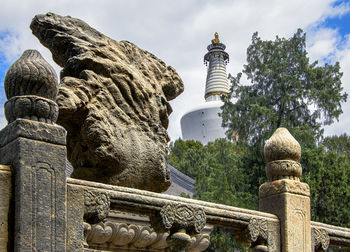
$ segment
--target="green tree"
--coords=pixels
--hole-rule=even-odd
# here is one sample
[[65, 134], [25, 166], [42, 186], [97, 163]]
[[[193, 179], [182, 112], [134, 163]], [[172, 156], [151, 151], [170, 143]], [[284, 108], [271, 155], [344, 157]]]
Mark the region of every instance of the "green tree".
[[199, 166], [200, 168], [205, 156], [205, 148], [200, 142], [192, 140], [184, 141], [179, 139], [174, 142], [171, 142], [169, 148], [170, 152], [168, 156], [168, 163], [175, 167], [182, 172], [187, 175], [195, 179], [200, 176], [201, 176]]
[[243, 168], [242, 161], [242, 156], [245, 151], [243, 147], [239, 146], [224, 139], [219, 139], [204, 146], [200, 143], [192, 140], [186, 141], [180, 139], [170, 144], [170, 152], [168, 158], [168, 162], [182, 172], [196, 180], [196, 184], [195, 189], [197, 193], [194, 197], [198, 199], [218, 203], [240, 207], [251, 208], [257, 209], [257, 192], [252, 194], [250, 189], [251, 185], [248, 174]]
[[338, 154], [345, 154], [349, 155], [350, 153], [350, 136], [349, 136], [345, 133], [341, 134], [343, 135], [337, 136], [333, 136], [325, 137], [322, 143], [326, 148], [327, 150], [331, 150], [336, 152]]
[[348, 155], [344, 153], [337, 153], [337, 150], [327, 149], [322, 145], [317, 147], [304, 149], [302, 153], [303, 180], [309, 184], [311, 194], [310, 198], [311, 202], [311, 216], [313, 220], [340, 226], [349, 227], [350, 219], [350, 161]]
[[[252, 43], [247, 50], [247, 62], [242, 71], [250, 82], [250, 85], [241, 85], [241, 79], [242, 73], [238, 73], [235, 77], [230, 77], [232, 84], [230, 94], [224, 98], [224, 105], [222, 109], [223, 125], [229, 129], [227, 133], [230, 138], [237, 132], [241, 141], [245, 141], [252, 146], [259, 145], [260, 150], [263, 146], [263, 141], [269, 138], [278, 127], [285, 127], [291, 130], [293, 135], [295, 131], [302, 135], [305, 130], [313, 133], [313, 137], [322, 136], [322, 125], [328, 125], [337, 120], [342, 112], [341, 103], [346, 101], [348, 95], [342, 91], [340, 66], [338, 62], [333, 65], [327, 63], [320, 67], [317, 62], [311, 63], [307, 55], [305, 39], [305, 33], [300, 29], [289, 39], [277, 37], [274, 41], [264, 41], [259, 37], [257, 32], [252, 35]], [[238, 99], [233, 103], [232, 98]]]

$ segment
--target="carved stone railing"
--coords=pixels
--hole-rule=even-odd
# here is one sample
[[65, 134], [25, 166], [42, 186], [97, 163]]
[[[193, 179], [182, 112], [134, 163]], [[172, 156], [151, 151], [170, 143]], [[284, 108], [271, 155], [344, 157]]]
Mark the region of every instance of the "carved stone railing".
[[312, 236], [313, 246], [315, 250], [316, 251], [320, 251], [325, 250], [330, 246], [338, 246], [350, 250], [350, 228], [344, 228], [336, 226], [326, 224], [318, 222], [311, 222]]
[[[135, 251], [146, 248], [152, 251], [160, 251], [173, 245], [173, 251], [182, 251], [174, 248], [182, 248], [188, 251], [202, 251], [208, 247], [210, 233], [213, 226], [223, 226], [228, 227], [235, 231], [242, 242], [251, 242], [262, 241], [269, 251], [280, 251], [279, 221], [277, 217], [271, 214], [190, 199], [145, 191], [68, 178], [67, 182], [68, 190], [68, 228], [67, 239], [70, 244], [68, 250], [78, 250], [83, 248], [98, 249], [128, 248]], [[86, 195], [91, 195], [99, 203], [94, 204]], [[77, 209], [85, 209], [85, 218], [84, 212]], [[95, 205], [95, 215], [93, 209]]]

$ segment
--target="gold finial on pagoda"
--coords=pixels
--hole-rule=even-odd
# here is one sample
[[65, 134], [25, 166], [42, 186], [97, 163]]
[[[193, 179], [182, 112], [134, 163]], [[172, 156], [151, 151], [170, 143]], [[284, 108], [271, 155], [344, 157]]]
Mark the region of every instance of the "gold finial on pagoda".
[[215, 39], [212, 40], [212, 44], [216, 44], [220, 43], [219, 36], [217, 32], [215, 32], [214, 37], [215, 35]]

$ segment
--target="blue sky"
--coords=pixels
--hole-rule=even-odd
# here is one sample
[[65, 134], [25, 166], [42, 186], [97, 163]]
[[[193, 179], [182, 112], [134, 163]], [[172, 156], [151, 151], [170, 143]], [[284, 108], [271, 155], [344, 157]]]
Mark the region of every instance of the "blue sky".
[[[236, 74], [245, 62], [246, 51], [253, 33], [257, 30], [263, 39], [274, 39], [276, 35], [283, 37], [290, 37], [299, 27], [307, 32], [307, 47], [311, 60], [317, 60], [321, 63], [339, 61], [344, 72], [343, 81], [344, 90], [350, 93], [350, 1], [310, 0], [281, 1], [277, 0], [232, 0], [213, 1], [199, 0], [181, 0], [175, 1], [165, 0], [133, 1], [111, 0], [100, 0], [98, 6], [91, 0], [60, 1], [40, 0], [3, 0], [0, 12], [0, 128], [4, 127], [6, 123], [3, 112], [3, 104], [6, 100], [3, 88], [3, 80], [9, 65], [15, 61], [25, 49], [38, 49], [47, 61], [59, 72], [59, 67], [52, 61], [50, 52], [40, 44], [30, 31], [29, 24], [34, 15], [51, 11], [61, 15], [68, 15], [82, 19], [103, 33], [116, 40], [128, 40], [153, 53], [168, 64], [174, 67], [182, 78], [185, 84], [185, 92], [171, 103], [174, 112], [170, 117], [169, 133], [172, 141], [181, 136], [180, 123], [181, 116], [188, 110], [204, 102], [204, 94], [206, 71], [203, 60], [206, 49], [216, 31], [220, 34], [221, 41], [226, 44], [226, 50], [230, 55], [230, 62], [227, 67], [227, 73]], [[326, 134], [331, 135], [345, 132], [350, 134], [350, 101], [343, 105], [344, 114], [340, 118], [340, 122], [326, 128]]]
[[[323, 25], [330, 28], [335, 29], [337, 29], [339, 32], [343, 37], [348, 34], [350, 34], [350, 16], [349, 12], [347, 12], [342, 15], [333, 17], [329, 17], [321, 24]], [[339, 6], [347, 4], [350, 1], [338, 1], [334, 3], [334, 6]]]

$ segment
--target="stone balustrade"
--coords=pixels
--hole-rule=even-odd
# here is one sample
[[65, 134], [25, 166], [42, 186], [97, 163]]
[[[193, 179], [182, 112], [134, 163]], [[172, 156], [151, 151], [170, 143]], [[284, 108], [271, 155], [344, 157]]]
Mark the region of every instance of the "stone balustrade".
[[300, 182], [302, 168], [299, 162], [301, 155], [300, 145], [287, 129], [279, 128], [266, 143], [264, 151], [266, 162], [266, 174], [268, 181], [259, 187], [259, 211], [255, 211], [137, 189], [65, 177], [67, 155], [65, 130], [55, 125], [58, 114], [58, 107], [55, 101], [58, 88], [57, 79], [53, 70], [37, 51], [30, 50], [24, 52], [23, 56], [11, 66], [5, 81], [5, 87], [8, 100], [5, 106], [5, 113], [9, 123], [0, 133], [0, 202], [0, 250], [21, 252], [34, 251], [171, 251], [203, 251], [209, 246], [211, 233], [214, 227], [224, 227], [232, 230], [236, 239], [241, 242], [250, 244], [249, 251], [294, 252], [326, 251], [331, 246], [338, 246], [350, 250], [350, 229], [310, 221], [310, 189], [308, 184]]
[[[117, 248], [129, 247], [140, 248], [141, 244], [152, 249], [169, 247], [164, 241], [169, 240], [169, 235], [179, 233], [188, 238], [188, 244], [184, 246], [192, 249], [188, 251], [203, 251], [209, 244], [209, 236], [213, 226], [221, 226], [228, 227], [236, 232], [242, 242], [253, 242], [260, 238], [265, 239], [270, 251], [280, 251], [279, 219], [274, 215], [257, 211], [243, 209], [229, 206], [146, 191], [124, 187], [115, 186], [87, 181], [67, 178], [68, 195], [74, 195], [72, 201], [68, 196], [68, 228], [67, 239], [72, 251], [86, 247], [91, 248], [107, 249], [112, 247]], [[84, 203], [84, 195], [88, 192], [93, 192], [95, 198], [100, 199], [100, 212], [107, 212], [101, 209], [103, 205], [109, 205], [107, 214], [98, 223], [84, 224], [84, 211], [87, 207]], [[122, 226], [123, 237], [118, 233]], [[180, 216], [178, 221], [174, 220], [175, 216]], [[140, 236], [141, 242], [134, 237]], [[99, 194], [109, 196], [95, 196]], [[85, 238], [82, 236], [85, 231]], [[187, 228], [191, 225], [195, 227]], [[105, 201], [110, 203], [101, 203]]]

